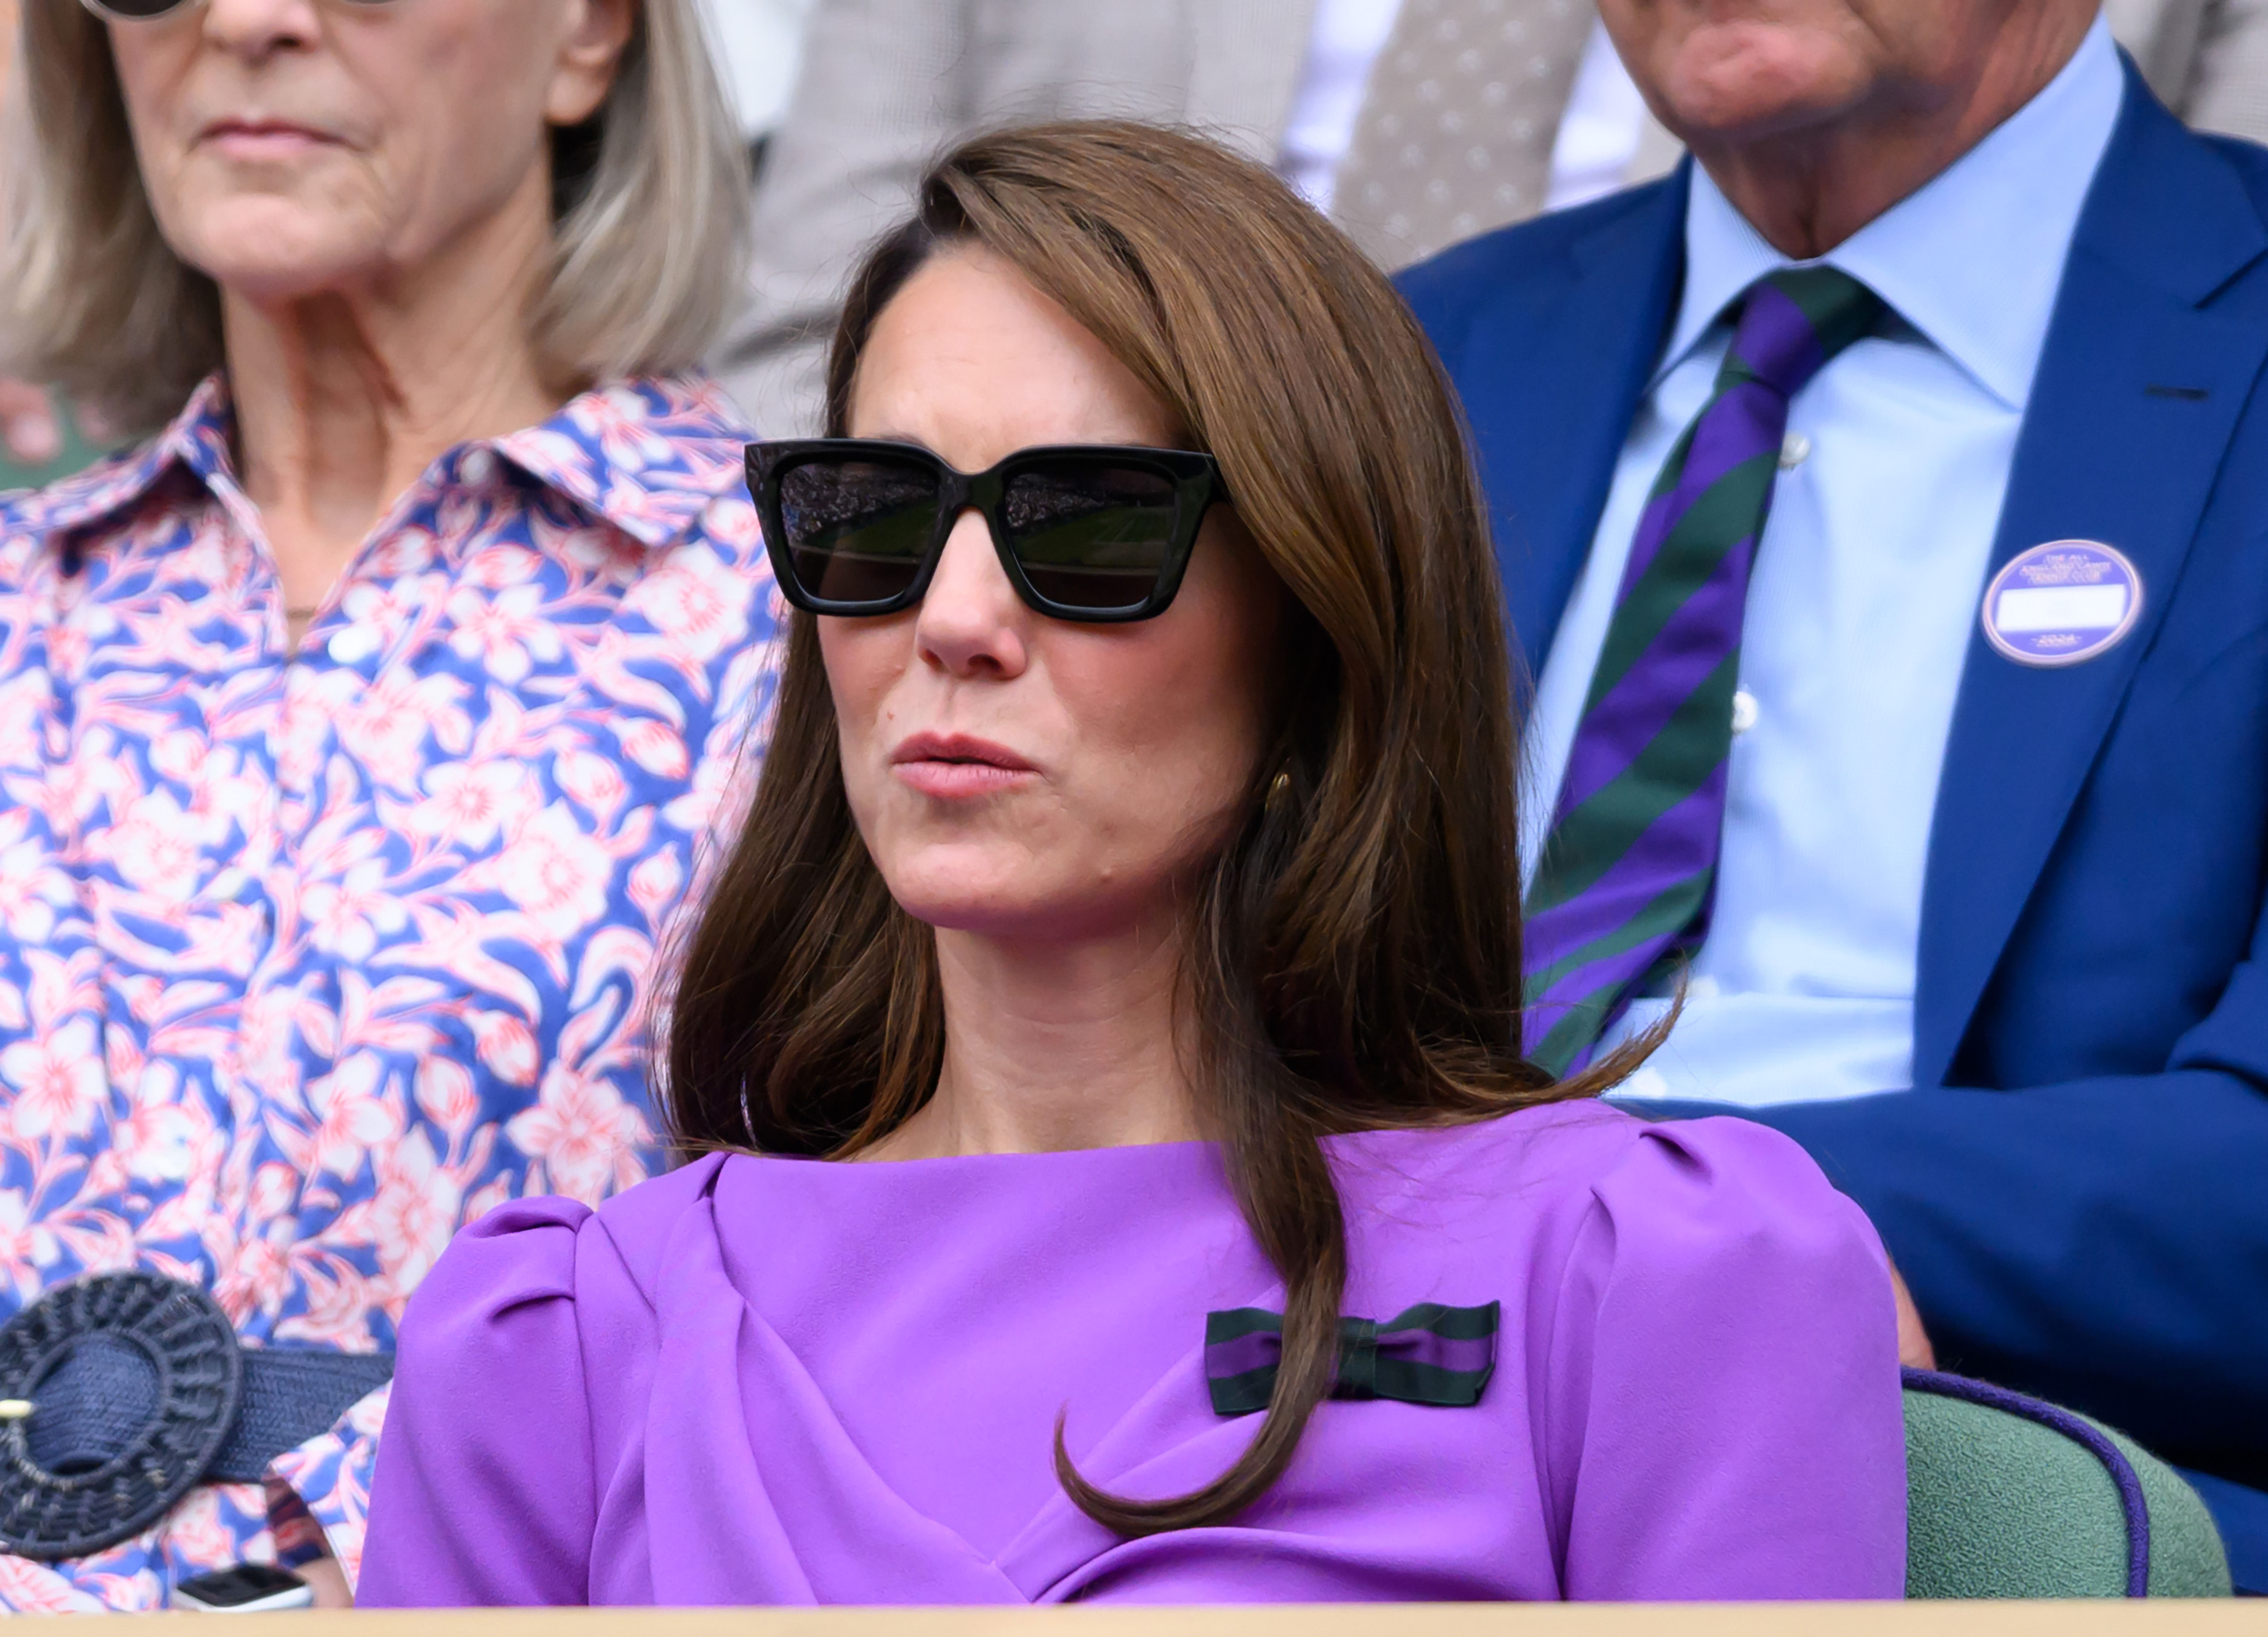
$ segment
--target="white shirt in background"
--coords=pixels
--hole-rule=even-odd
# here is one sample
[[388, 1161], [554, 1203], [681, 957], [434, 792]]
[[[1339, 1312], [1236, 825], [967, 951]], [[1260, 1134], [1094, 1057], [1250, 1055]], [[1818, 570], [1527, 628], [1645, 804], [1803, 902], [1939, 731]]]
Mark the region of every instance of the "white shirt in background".
[[1624, 67], [1602, 23], [1594, 20], [1580, 61], [1568, 106], [1555, 139], [1545, 209], [1557, 210], [1587, 203], [1622, 188], [1638, 150], [1647, 114], [1643, 98]]
[[1321, 211], [1329, 214], [1335, 198], [1336, 174], [1352, 143], [1372, 68], [1391, 35], [1403, 0], [1316, 0], [1308, 48], [1278, 158], [1278, 173]]
[[718, 71], [738, 114], [744, 135], [752, 140], [771, 130], [784, 115], [799, 62], [804, 26], [814, 0], [702, 0], [701, 9]]
[[[1403, 0], [1317, 0], [1307, 52], [1276, 167], [1287, 181], [1320, 210], [1329, 213], [1334, 203], [1336, 176], [1353, 141], [1372, 69], [1393, 33]], [[1554, 145], [1547, 209], [1580, 203], [1619, 188], [1638, 151], [1646, 116], [1643, 100], [1624, 69], [1602, 26], [1594, 22]]]

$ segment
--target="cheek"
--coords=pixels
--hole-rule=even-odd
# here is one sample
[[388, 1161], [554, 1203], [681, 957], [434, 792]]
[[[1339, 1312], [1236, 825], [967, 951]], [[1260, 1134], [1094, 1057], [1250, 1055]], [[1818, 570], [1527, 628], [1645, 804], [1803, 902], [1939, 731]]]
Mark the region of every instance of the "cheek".
[[460, 229], [500, 211], [543, 162], [546, 138], [539, 83], [533, 82], [524, 61], [496, 61], [493, 43], [465, 31], [449, 31], [441, 39], [352, 65], [374, 107], [383, 107], [383, 139], [366, 157], [366, 181], [405, 252], [428, 253]]
[[846, 777], [855, 794], [866, 777], [872, 751], [882, 735], [882, 723], [892, 690], [904, 674], [913, 647], [910, 616], [886, 620], [818, 620], [819, 641], [827, 682], [835, 703]]
[[1087, 651], [1063, 657], [1054, 667], [1058, 693], [1079, 727], [1094, 780], [1088, 793], [1099, 820], [1114, 828], [1131, 821], [1158, 845], [1175, 846], [1182, 837], [1212, 832], [1219, 819], [1238, 804], [1249, 786], [1263, 728], [1259, 671], [1237, 621], [1201, 616], [1116, 653]]
[[1222, 785], [1221, 800], [1231, 800], [1248, 786], [1262, 752], [1277, 685], [1274, 675], [1283, 652], [1288, 594], [1242, 528], [1229, 514], [1220, 514], [1200, 538], [1187, 583], [1171, 614], [1185, 614], [1186, 621], [1160, 655], [1166, 672], [1154, 685], [1162, 719], [1190, 734], [1198, 756]]
[[187, 83], [197, 55], [195, 34], [178, 18], [127, 28], [111, 27], [112, 48], [122, 99], [139, 159], [152, 187], [159, 186], [188, 140], [189, 133], [181, 129], [188, 118], [181, 107]]
[[1600, 0], [1596, 9], [1601, 21], [1624, 62], [1642, 61], [1663, 29], [1665, 21], [1660, 6], [1641, 4], [1639, 0]]
[[522, 34], [491, 8], [436, 7], [421, 12], [422, 35], [350, 64], [394, 113], [395, 140], [432, 170], [436, 185], [473, 195], [495, 193], [499, 179], [518, 180], [541, 159], [549, 138], [543, 107], [552, 73], [541, 41]]
[[1878, 77], [1894, 75], [1935, 85], [1957, 81], [1963, 76], [1964, 63], [1976, 60], [1990, 45], [1983, 33], [1999, 9], [1980, 7], [1963, 0], [1852, 0], [1845, 45], [1850, 56], [1864, 62]]

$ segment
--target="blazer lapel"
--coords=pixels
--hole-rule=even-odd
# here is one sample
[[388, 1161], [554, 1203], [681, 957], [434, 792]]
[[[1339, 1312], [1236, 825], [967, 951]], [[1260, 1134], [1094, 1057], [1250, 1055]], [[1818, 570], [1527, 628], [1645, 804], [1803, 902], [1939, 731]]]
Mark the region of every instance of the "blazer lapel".
[[1545, 268], [1527, 288], [1512, 288], [1475, 321], [1450, 368], [1465, 404], [1490, 504], [1495, 547], [1513, 633], [1530, 677], [1539, 672], [1603, 510], [1616, 463], [1671, 321], [1683, 277], [1687, 166], [1666, 181], [1629, 195], [1624, 208], [1570, 243], [1564, 259]]
[[2125, 107], [2079, 225], [2017, 450], [1993, 554], [1994, 571], [2029, 546], [2068, 537], [2104, 541], [2137, 565], [2145, 587], [2139, 622], [2124, 641], [2100, 658], [2061, 669], [2030, 668], [2000, 657], [1978, 631], [1973, 634], [1946, 756], [1934, 817], [1918, 954], [1914, 1084], [1943, 1084], [1968, 1026], [2173, 595], [2239, 418], [2268, 353], [2268, 334], [2213, 311], [2211, 297], [2268, 248], [2268, 229], [2228, 166], [2163, 111], [2130, 69]]

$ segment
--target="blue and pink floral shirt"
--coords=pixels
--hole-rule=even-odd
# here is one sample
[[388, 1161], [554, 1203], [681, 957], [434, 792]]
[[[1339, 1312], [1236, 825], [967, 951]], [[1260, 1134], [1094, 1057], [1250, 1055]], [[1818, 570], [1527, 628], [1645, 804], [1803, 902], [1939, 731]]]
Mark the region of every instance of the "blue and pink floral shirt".
[[[152, 444], [44, 490], [0, 498], [0, 1320], [63, 1279], [136, 1265], [203, 1284], [253, 1345], [390, 1350], [405, 1301], [457, 1228], [507, 1199], [556, 1193], [594, 1202], [655, 1167], [644, 1066], [649, 984], [728, 790], [743, 790], [776, 676], [775, 594], [741, 474], [742, 427], [711, 383], [643, 380], [585, 394], [542, 425], [442, 455], [377, 527], [294, 650], [270, 550], [234, 473], [226, 387], [216, 377]], [[254, 1485], [201, 1487], [151, 1532], [93, 1558], [53, 1567], [0, 1555], [0, 1608], [162, 1607], [175, 1580], [243, 1560], [297, 1560], [328, 1547], [355, 1573], [383, 1392]]]

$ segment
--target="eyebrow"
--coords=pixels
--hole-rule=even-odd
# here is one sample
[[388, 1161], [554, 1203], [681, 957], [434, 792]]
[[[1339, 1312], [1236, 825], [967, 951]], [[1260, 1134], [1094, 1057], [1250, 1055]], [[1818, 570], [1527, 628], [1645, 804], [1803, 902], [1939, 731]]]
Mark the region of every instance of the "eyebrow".
[[917, 448], [939, 459], [944, 458], [921, 437], [893, 430], [873, 433], [858, 435], [859, 441], [898, 443]]

